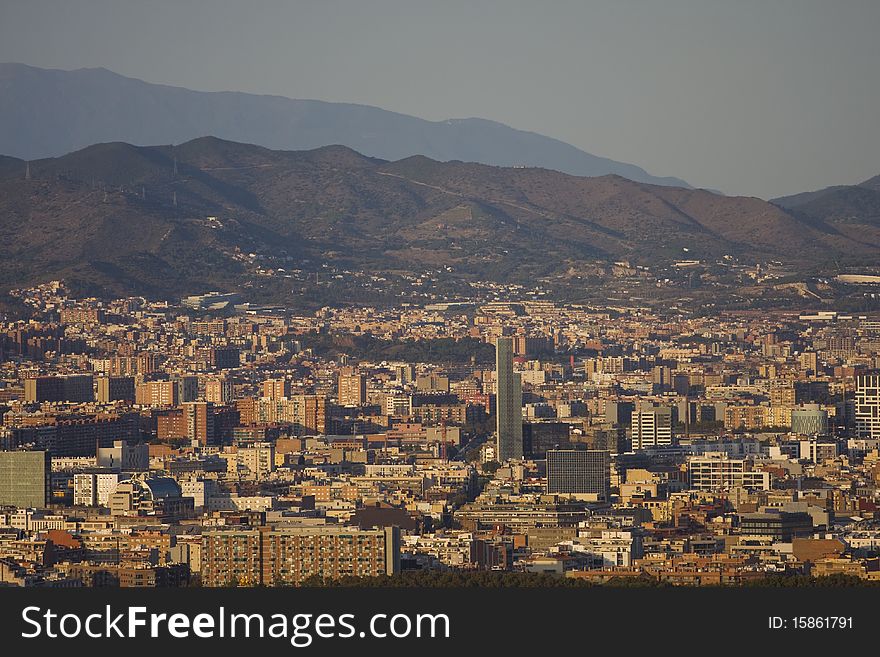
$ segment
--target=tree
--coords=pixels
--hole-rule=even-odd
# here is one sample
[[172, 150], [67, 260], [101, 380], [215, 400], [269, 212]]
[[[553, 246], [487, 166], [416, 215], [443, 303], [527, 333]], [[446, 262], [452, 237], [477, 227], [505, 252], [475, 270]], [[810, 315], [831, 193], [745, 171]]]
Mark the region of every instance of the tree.
[[483, 464], [482, 466], [482, 470], [490, 474], [494, 474], [500, 467], [501, 464], [498, 462], [493, 460]]

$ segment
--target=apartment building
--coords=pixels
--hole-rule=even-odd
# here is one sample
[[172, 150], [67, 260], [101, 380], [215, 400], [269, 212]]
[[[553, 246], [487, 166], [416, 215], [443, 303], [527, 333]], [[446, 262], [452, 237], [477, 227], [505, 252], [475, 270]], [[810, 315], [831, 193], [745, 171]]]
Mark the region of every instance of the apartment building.
[[299, 585], [311, 576], [333, 579], [349, 576], [363, 577], [396, 574], [400, 569], [400, 530], [396, 527], [373, 529], [360, 529], [356, 527], [327, 525], [309, 526], [286, 526], [279, 525], [254, 528], [207, 531], [202, 536], [202, 585], [214, 587], [235, 584], [244, 586], [267, 585]]

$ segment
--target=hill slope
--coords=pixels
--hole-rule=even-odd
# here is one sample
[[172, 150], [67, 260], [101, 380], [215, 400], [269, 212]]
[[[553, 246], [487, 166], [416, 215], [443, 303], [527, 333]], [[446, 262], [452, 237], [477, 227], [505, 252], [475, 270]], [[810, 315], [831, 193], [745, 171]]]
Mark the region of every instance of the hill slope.
[[858, 243], [880, 247], [880, 175], [857, 185], [829, 187], [821, 190], [775, 199], [771, 202], [805, 221], [821, 221], [830, 229]]
[[505, 168], [457, 162], [441, 163], [418, 155], [394, 162], [369, 158], [340, 145], [307, 151], [278, 151], [206, 137], [175, 146], [138, 147], [123, 143], [98, 144], [62, 157], [30, 162], [30, 180], [25, 179], [26, 162], [9, 157], [0, 160], [0, 285], [7, 287], [60, 278], [99, 293], [171, 296], [218, 288], [260, 290], [265, 299], [282, 300], [303, 278], [313, 280], [328, 267], [368, 273], [452, 270], [452, 281], [502, 281], [532, 285], [543, 277], [607, 270], [618, 259], [661, 268], [683, 257], [714, 261], [728, 254], [753, 262], [777, 259], [803, 271], [831, 262], [875, 262], [880, 246], [821, 218], [801, 216], [758, 199], [720, 196], [706, 191], [650, 185], [615, 176], [583, 178], [544, 169]]

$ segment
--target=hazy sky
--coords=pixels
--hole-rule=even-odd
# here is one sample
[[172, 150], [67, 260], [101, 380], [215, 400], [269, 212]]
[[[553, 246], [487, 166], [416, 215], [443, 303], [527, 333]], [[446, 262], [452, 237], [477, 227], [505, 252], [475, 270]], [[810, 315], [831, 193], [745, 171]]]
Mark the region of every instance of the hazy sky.
[[655, 175], [674, 175], [700, 186], [767, 198], [841, 183], [856, 183], [880, 173], [880, 0], [579, 0], [569, 1], [475, 0], [241, 0], [236, 2], [216, 0], [0, 0], [0, 60], [65, 69], [102, 66], [127, 76], [200, 90], [231, 90], [368, 104], [429, 119], [484, 117], [558, 138], [592, 153], [640, 165]]

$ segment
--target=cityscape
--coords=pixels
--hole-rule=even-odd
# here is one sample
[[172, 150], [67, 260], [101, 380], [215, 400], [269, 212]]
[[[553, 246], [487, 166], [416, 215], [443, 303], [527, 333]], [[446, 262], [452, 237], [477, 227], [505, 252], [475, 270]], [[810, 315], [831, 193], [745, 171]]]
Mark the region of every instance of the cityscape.
[[30, 639], [285, 639], [298, 648], [320, 639], [458, 640], [445, 646], [525, 651], [606, 634], [619, 645], [655, 647], [679, 627], [713, 642], [729, 634], [757, 645], [788, 630], [871, 630], [869, 597], [880, 587], [880, 136], [875, 126], [880, 97], [880, 4], [863, 0], [737, 3], [700, 0], [558, 2], [379, 0], [213, 2], [6, 1], [0, 7], [0, 582], [12, 620], [0, 644], [11, 656], [37, 647]]
[[[243, 302], [237, 294], [216, 292], [188, 296], [175, 303], [132, 297], [110, 300], [73, 297], [60, 281], [11, 291], [33, 318], [5, 321], [0, 334], [3, 422], [0, 432], [0, 580], [7, 585], [31, 587], [241, 587], [351, 584], [437, 576], [541, 577], [570, 585], [747, 585], [793, 577], [846, 577], [868, 584], [880, 580], [880, 531], [877, 504], [880, 446], [880, 316], [829, 311], [731, 311], [699, 314], [639, 306], [611, 308], [561, 303], [498, 288], [489, 300], [318, 309], [307, 313]], [[372, 358], [353, 347], [365, 338], [397, 346], [399, 357]]]

